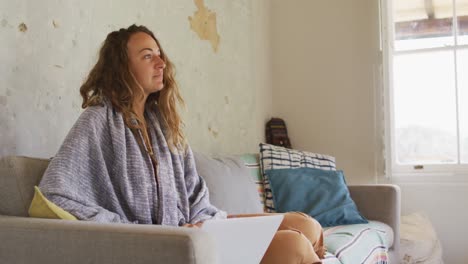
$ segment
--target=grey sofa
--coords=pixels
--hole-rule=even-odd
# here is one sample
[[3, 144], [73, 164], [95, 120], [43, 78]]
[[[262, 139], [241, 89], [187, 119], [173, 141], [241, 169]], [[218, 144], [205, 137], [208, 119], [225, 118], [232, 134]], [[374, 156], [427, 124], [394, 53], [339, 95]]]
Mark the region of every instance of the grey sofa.
[[[210, 235], [199, 229], [144, 225], [118, 224], [101, 224], [90, 222], [32, 218], [28, 217], [28, 208], [33, 196], [33, 186], [38, 184], [48, 164], [48, 160], [27, 157], [9, 156], [0, 159], [0, 263], [103, 263], [124, 264], [131, 263], [179, 263], [183, 264], [198, 263], [217, 263], [214, 243]], [[259, 209], [258, 204], [245, 204], [252, 203], [251, 190], [256, 191], [254, 184], [238, 173], [248, 173], [236, 159], [227, 159], [229, 162], [196, 154], [197, 168], [208, 184], [213, 204], [231, 213], [244, 213]], [[349, 187], [353, 198], [362, 214], [369, 219], [381, 221], [389, 225], [394, 231], [394, 244], [389, 250], [391, 263], [397, 263], [399, 240], [400, 194], [399, 188], [393, 185], [362, 185]], [[220, 177], [205, 175], [214, 170]], [[244, 180], [233, 179], [238, 176]], [[249, 192], [241, 190], [249, 188]]]

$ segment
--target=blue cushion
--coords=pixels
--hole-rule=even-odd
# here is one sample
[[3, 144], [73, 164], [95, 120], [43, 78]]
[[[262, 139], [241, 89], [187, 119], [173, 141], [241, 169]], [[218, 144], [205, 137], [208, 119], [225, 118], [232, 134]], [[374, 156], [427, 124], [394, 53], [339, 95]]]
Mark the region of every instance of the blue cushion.
[[294, 169], [277, 169], [264, 171], [269, 179], [275, 205], [278, 212], [300, 211], [308, 214], [315, 218], [323, 227], [351, 224], [368, 223], [368, 221], [359, 213], [355, 204], [351, 198], [342, 171], [333, 171], [310, 168], [298, 168]]
[[266, 212], [272, 213], [276, 212], [274, 203], [272, 196], [270, 184], [268, 178], [265, 174], [265, 170], [276, 169], [284, 169], [305, 167], [310, 168], [315, 168], [327, 170], [336, 170], [335, 158], [331, 156], [322, 154], [286, 148], [269, 144], [260, 143], [260, 155], [261, 166], [263, 173], [265, 200], [265, 206]]

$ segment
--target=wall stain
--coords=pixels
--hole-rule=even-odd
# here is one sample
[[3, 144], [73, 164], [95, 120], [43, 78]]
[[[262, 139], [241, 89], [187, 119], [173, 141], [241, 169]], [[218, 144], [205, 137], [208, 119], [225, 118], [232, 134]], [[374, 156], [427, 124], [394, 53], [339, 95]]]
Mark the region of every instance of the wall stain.
[[229, 105], [229, 97], [227, 96], [224, 97], [225, 101], [225, 104], [228, 105]]
[[77, 40], [73, 39], [72, 42], [73, 46], [76, 47], [77, 45]]
[[1, 21], [1, 25], [2, 27], [6, 27], [8, 25], [8, 21], [6, 19], [2, 19]]
[[208, 9], [207, 8], [202, 0], [194, 0], [195, 4], [198, 9], [194, 14], [194, 16], [188, 18], [190, 23], [191, 29], [197, 33], [198, 37], [202, 40], [208, 40], [211, 44], [214, 51], [217, 52], [220, 40], [220, 37], [217, 31], [216, 17], [216, 13]]
[[210, 125], [208, 128], [208, 131], [212, 134], [214, 138], [218, 138], [217, 137], [219, 133], [217, 129], [216, 128], [212, 128]]
[[25, 33], [28, 29], [25, 23], [21, 23], [18, 27], [19, 31], [24, 33], [24, 31]]
[[64, 66], [56, 64], [55, 63], [54, 67], [62, 69], [64, 68]]
[[6, 106], [7, 104], [7, 97], [5, 96], [0, 96], [0, 106]]
[[52, 26], [53, 24], [54, 28], [58, 28], [59, 27], [59, 23], [55, 20], [52, 20]]
[[6, 94], [7, 96], [11, 96], [12, 95], [12, 91], [8, 88], [7, 87]]

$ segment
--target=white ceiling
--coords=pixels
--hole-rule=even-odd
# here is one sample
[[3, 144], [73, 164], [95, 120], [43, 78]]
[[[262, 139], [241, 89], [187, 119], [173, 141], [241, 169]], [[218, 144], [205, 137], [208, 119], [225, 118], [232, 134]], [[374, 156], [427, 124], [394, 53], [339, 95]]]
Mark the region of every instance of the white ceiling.
[[[427, 19], [429, 14], [433, 10], [435, 18], [448, 18], [453, 16], [452, 0], [393, 0], [394, 20], [397, 22]], [[468, 0], [456, 0], [457, 10], [457, 16], [463, 16], [468, 15]]]

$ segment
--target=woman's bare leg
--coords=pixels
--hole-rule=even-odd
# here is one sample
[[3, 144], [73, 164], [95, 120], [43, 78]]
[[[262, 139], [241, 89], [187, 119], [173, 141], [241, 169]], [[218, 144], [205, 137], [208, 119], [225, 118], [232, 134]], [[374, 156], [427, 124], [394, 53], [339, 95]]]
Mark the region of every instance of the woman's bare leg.
[[[272, 264], [281, 263], [285, 264], [290, 263], [321, 263], [320, 259], [324, 257], [325, 251], [323, 243], [323, 234], [321, 225], [314, 219], [306, 214], [299, 212], [291, 212], [287, 213], [284, 213], [284, 218], [281, 224], [261, 262], [263, 264]], [[227, 217], [230, 218], [264, 216], [273, 215], [271, 214], [266, 213], [262, 214], [249, 214], [231, 215]]]

